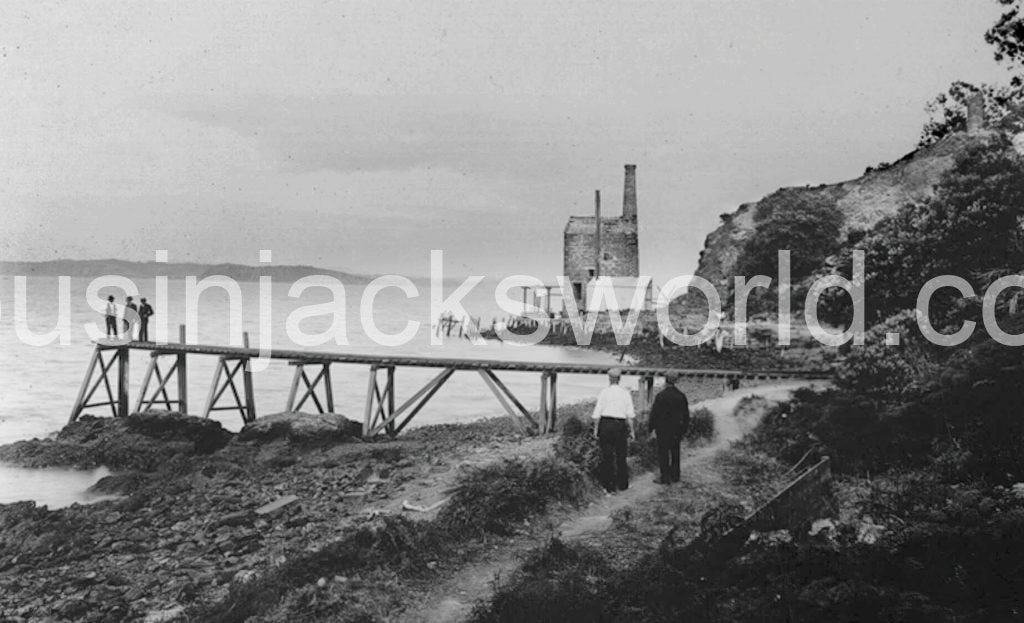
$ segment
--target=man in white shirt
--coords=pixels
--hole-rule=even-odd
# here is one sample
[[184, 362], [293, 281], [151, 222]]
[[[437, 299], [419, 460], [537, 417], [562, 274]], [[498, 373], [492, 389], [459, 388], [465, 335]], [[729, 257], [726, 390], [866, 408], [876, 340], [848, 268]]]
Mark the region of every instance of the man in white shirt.
[[632, 394], [620, 385], [621, 370], [616, 367], [608, 371], [609, 385], [599, 393], [592, 417], [594, 421], [594, 433], [598, 439], [601, 456], [599, 479], [602, 486], [610, 493], [627, 489], [629, 477], [626, 459], [628, 440], [635, 439], [635, 415]]
[[118, 311], [114, 299], [114, 295], [109, 295], [107, 301], [105, 312], [105, 317], [106, 333], [107, 337], [118, 338], [117, 319]]

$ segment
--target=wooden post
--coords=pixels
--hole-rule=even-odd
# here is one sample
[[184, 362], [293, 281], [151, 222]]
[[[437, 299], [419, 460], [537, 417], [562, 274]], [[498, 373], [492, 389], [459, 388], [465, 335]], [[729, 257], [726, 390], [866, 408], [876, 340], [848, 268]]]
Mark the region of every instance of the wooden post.
[[334, 405], [332, 384], [330, 372], [330, 362], [324, 362], [323, 367], [324, 365], [323, 374], [324, 378], [323, 381], [325, 385], [325, 394], [327, 406], [327, 413], [334, 413]]
[[[595, 280], [601, 277], [601, 213], [600, 190], [595, 190], [595, 251]], [[595, 290], [596, 288], [596, 280], [595, 282]]]
[[[176, 357], [176, 367], [178, 388], [179, 412], [183, 415], [188, 414], [188, 405], [187, 396], [188, 392], [187, 373], [187, 358], [185, 353], [179, 353]], [[185, 325], [179, 325], [179, 341], [182, 345], [186, 343], [186, 329]]]
[[[256, 420], [256, 413], [252, 375], [250, 364], [250, 358], [246, 356], [242, 373], [243, 373], [244, 394], [246, 403], [243, 418], [247, 424]], [[250, 348], [249, 334], [243, 331], [243, 345], [246, 349]]]
[[649, 412], [653, 404], [654, 394], [654, 386], [655, 378], [651, 376], [644, 377], [645, 393], [643, 408], [645, 412]]
[[129, 413], [129, 355], [130, 349], [125, 347], [117, 348], [118, 366], [118, 396], [117, 415], [120, 417], [127, 417]]
[[377, 382], [377, 374], [378, 366], [372, 363], [370, 367], [366, 402], [365, 406], [363, 434], [369, 435], [373, 427], [373, 423], [371, 419], [372, 415], [372, 409], [374, 405], [374, 399]]
[[[395, 412], [395, 366], [387, 366], [387, 410], [383, 417], [388, 418]], [[396, 435], [395, 424], [393, 420], [387, 424], [386, 428], [388, 435], [392, 436]]]
[[548, 408], [548, 394], [549, 372], [543, 371], [541, 377], [540, 411], [538, 420], [541, 422], [541, 433], [547, 433], [551, 431], [550, 426]]
[[294, 412], [298, 388], [303, 372], [303, 362], [293, 362], [295, 369], [293, 376], [293, 380], [290, 388], [285, 410], [287, 412]]
[[557, 423], [557, 372], [551, 372], [550, 377], [551, 390], [550, 391], [550, 427], [549, 431], [554, 433]]

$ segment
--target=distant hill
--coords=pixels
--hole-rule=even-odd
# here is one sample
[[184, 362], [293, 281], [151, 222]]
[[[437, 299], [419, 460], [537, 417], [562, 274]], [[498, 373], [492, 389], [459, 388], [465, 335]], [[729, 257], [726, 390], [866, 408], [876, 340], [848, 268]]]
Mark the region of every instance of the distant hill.
[[22, 262], [0, 261], [0, 275], [96, 277], [109, 274], [135, 278], [152, 278], [158, 276], [177, 278], [193, 276], [199, 279], [215, 275], [222, 275], [240, 281], [258, 281], [262, 275], [283, 281], [294, 281], [307, 276], [327, 276], [335, 278], [346, 284], [365, 284], [371, 282], [374, 276], [337, 271], [305, 265], [268, 266], [252, 266], [226, 263], [222, 264], [136, 262], [113, 259], [99, 260], [56, 260], [36, 262]]

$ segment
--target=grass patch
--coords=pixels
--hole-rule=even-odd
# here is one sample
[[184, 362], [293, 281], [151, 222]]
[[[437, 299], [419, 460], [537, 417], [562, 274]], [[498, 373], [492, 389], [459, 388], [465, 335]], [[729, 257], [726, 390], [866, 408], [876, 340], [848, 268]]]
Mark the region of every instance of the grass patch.
[[215, 602], [196, 604], [186, 615], [187, 620], [208, 623], [241, 623], [271, 610], [291, 591], [316, 583], [319, 579], [354, 573], [367, 569], [386, 568], [397, 574], [410, 574], [422, 570], [430, 559], [447, 549], [448, 536], [429, 522], [419, 523], [400, 517], [384, 517], [369, 521], [357, 528], [346, 538], [331, 543], [319, 550], [300, 554], [250, 580], [232, 582], [226, 597]]

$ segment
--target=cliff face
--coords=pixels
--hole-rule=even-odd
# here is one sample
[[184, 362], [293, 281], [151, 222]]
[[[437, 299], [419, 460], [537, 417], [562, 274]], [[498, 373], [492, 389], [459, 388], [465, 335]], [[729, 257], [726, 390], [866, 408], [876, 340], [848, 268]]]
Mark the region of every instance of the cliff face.
[[[844, 231], [868, 228], [883, 217], [894, 213], [905, 203], [930, 197], [943, 174], [951, 168], [957, 155], [969, 146], [986, 140], [993, 134], [984, 130], [969, 134], [965, 132], [952, 134], [929, 146], [910, 153], [891, 165], [877, 170], [871, 170], [861, 177], [848, 181], [814, 187], [790, 187], [778, 191], [787, 195], [829, 199], [834, 201], [845, 216]], [[724, 216], [722, 224], [708, 235], [701, 253], [696, 274], [708, 280], [716, 286], [722, 286], [733, 277], [737, 258], [746, 240], [756, 234], [755, 217], [764, 199], [757, 202], [743, 204], [734, 213]]]

